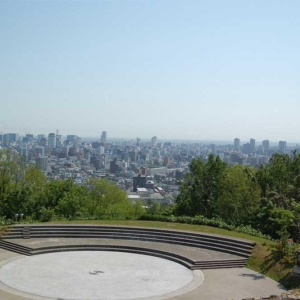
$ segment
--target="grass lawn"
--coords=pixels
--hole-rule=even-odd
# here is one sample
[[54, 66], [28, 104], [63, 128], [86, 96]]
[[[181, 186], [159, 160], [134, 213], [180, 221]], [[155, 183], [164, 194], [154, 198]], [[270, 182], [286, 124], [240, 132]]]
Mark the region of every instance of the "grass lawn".
[[[108, 225], [131, 226], [172, 229], [177, 230], [182, 230], [205, 233], [214, 234], [236, 238], [244, 239], [252, 241], [256, 243], [251, 256], [248, 261], [247, 268], [248, 268], [261, 273], [277, 281], [288, 289], [300, 287], [300, 277], [293, 277], [290, 275], [291, 271], [295, 265], [296, 260], [285, 257], [281, 257], [280, 253], [277, 248], [277, 243], [275, 242], [245, 234], [213, 227], [206, 226], [176, 223], [149, 221], [125, 220], [78, 220], [74, 221], [56, 221], [44, 223], [39, 223], [42, 225], [58, 224], [99, 225]], [[5, 229], [5, 227], [0, 227], [0, 235]]]

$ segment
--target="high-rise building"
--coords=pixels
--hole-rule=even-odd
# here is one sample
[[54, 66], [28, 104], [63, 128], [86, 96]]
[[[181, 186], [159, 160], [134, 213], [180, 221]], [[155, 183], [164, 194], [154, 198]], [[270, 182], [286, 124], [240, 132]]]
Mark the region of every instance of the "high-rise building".
[[3, 145], [7, 147], [11, 144], [17, 142], [18, 136], [18, 134], [14, 133], [6, 133], [8, 134], [4, 134], [3, 137]]
[[285, 153], [286, 151], [286, 143], [287, 145], [286, 141], [279, 141], [279, 152], [281, 153]]
[[239, 138], [235, 138], [234, 141], [234, 149], [236, 150], [240, 150], [240, 139]]
[[7, 134], [3, 134], [3, 138], [2, 139], [3, 141], [2, 142], [4, 147], [8, 147], [9, 146], [9, 142], [8, 135]]
[[151, 138], [151, 142], [152, 146], [155, 146], [157, 143], [157, 138], [158, 137], [154, 136]]
[[73, 145], [76, 149], [77, 148], [80, 146], [81, 142], [81, 138], [80, 137], [76, 137], [73, 141]]
[[251, 138], [250, 141], [250, 149], [251, 151], [255, 151], [255, 139]]
[[26, 138], [27, 138], [29, 142], [33, 141], [34, 137], [33, 134], [26, 134]]
[[249, 154], [251, 151], [251, 147], [250, 143], [247, 143], [243, 145], [243, 153], [245, 154]]
[[105, 148], [103, 146], [99, 146], [99, 148], [98, 149], [100, 154], [104, 154], [105, 152]]
[[115, 173], [119, 171], [118, 159], [116, 158], [113, 159], [115, 160], [110, 161], [110, 173]]
[[55, 148], [56, 146], [56, 137], [55, 133], [49, 133], [48, 138], [48, 147], [51, 148]]
[[134, 177], [133, 178], [133, 192], [137, 192], [137, 188], [144, 188], [146, 187], [146, 183], [147, 177], [144, 175], [140, 175], [140, 174]]
[[76, 138], [77, 140], [77, 135], [67, 135], [67, 141], [71, 142], [72, 144]]
[[102, 131], [101, 138], [101, 142], [106, 143], [107, 141], [107, 132], [106, 131]]
[[35, 147], [34, 150], [34, 156], [37, 157], [43, 157], [44, 155], [44, 147]]
[[263, 140], [262, 144], [263, 152], [265, 152], [269, 151], [269, 140]]
[[63, 139], [62, 135], [56, 135], [56, 145], [60, 147], [64, 146], [63, 145]]
[[48, 166], [48, 157], [44, 156], [40, 156], [42, 157], [37, 157], [36, 160], [36, 168], [44, 172], [47, 172]]
[[210, 147], [212, 153], [215, 154], [216, 154], [216, 144], [211, 144]]
[[129, 152], [129, 156], [131, 160], [132, 162], [133, 160], [133, 162], [137, 160], [137, 152], [134, 150]]
[[18, 134], [16, 133], [9, 133], [7, 134], [9, 139], [9, 143], [12, 143], [17, 142], [18, 136]]
[[4, 146], [8, 147], [11, 143], [15, 143], [16, 142], [18, 138], [18, 134], [16, 133], [7, 133], [3, 135], [3, 146]]
[[40, 145], [45, 147], [47, 142], [47, 139], [44, 137], [43, 136], [40, 140]]
[[41, 139], [45, 138], [45, 135], [43, 134], [38, 134], [37, 137], [37, 142], [40, 143]]

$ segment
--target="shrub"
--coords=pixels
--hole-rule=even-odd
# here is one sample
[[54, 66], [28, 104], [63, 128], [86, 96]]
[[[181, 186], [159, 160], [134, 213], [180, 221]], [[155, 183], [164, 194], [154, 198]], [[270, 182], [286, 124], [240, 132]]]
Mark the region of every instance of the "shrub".
[[54, 210], [45, 208], [46, 207], [42, 207], [39, 212], [39, 220], [43, 222], [51, 221], [54, 218], [55, 214]]
[[138, 219], [143, 220], [150, 221], [173, 222], [189, 224], [200, 225], [210, 226], [224, 229], [238, 232], [247, 234], [261, 238], [272, 240], [271, 237], [260, 232], [260, 231], [253, 228], [249, 225], [245, 226], [237, 226], [230, 225], [225, 222], [219, 218], [212, 218], [210, 219], [202, 215], [198, 215], [194, 217], [185, 216], [181, 216], [177, 217], [172, 215], [172, 216], [159, 215], [155, 214], [144, 214]]

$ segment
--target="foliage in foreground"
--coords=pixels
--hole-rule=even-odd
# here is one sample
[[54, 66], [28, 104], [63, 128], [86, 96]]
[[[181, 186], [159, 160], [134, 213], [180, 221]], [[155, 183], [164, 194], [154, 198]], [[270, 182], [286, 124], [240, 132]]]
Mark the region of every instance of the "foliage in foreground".
[[257, 169], [236, 165], [232, 167], [227, 166], [218, 156], [210, 155], [207, 162], [203, 162], [200, 158], [192, 161], [189, 168], [190, 170], [181, 184], [180, 193], [177, 199], [174, 213], [178, 216], [186, 215], [192, 217], [202, 215], [209, 219], [221, 219], [227, 224], [235, 227], [246, 226], [250, 226], [256, 230], [277, 239], [282, 239], [287, 236], [292, 238], [296, 241], [300, 241], [300, 155], [295, 152], [291, 155], [283, 154], [276, 154], [272, 156], [268, 164]]
[[72, 179], [48, 182], [45, 176], [39, 171], [34, 168], [23, 163], [19, 155], [8, 150], [0, 150], [0, 221], [3, 223], [10, 223], [21, 219], [22, 213], [22, 221], [32, 222], [33, 221], [47, 221], [64, 218], [72, 219], [79, 218], [93, 219], [105, 217], [123, 219], [128, 218], [130, 219], [139, 217], [144, 211], [141, 201], [134, 204], [132, 204], [123, 191], [114, 184], [104, 179], [90, 179], [85, 185], [81, 186], [76, 185]]

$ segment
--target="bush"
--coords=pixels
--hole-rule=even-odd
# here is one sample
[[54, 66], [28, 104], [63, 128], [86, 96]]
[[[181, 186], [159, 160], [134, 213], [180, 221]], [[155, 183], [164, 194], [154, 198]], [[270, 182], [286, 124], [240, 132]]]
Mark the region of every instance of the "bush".
[[138, 219], [143, 220], [149, 221], [172, 222], [183, 223], [187, 224], [202, 225], [220, 228], [247, 234], [261, 238], [272, 240], [271, 237], [260, 232], [260, 231], [253, 228], [249, 225], [245, 226], [238, 226], [236, 227], [232, 225], [228, 225], [227, 223], [222, 220], [218, 218], [214, 218], [210, 219], [204, 216], [200, 215], [194, 217], [184, 216], [175, 217], [177, 216], [169, 216], [153, 214], [144, 214]]
[[39, 212], [39, 220], [43, 222], [46, 222], [50, 221], [54, 218], [55, 214], [54, 210], [45, 208], [46, 207], [42, 207]]

